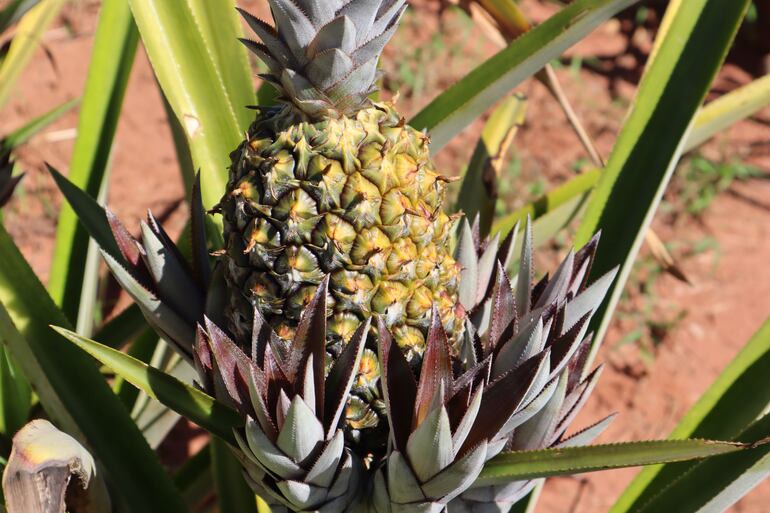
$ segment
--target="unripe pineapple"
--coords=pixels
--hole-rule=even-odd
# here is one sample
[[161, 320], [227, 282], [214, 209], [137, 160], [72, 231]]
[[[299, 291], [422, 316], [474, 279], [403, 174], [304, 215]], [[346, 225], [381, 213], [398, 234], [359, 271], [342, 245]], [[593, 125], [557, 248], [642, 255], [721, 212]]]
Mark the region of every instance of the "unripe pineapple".
[[[255, 306], [283, 338], [290, 339], [301, 315], [324, 276], [330, 275], [327, 347], [332, 361], [363, 320], [374, 314], [382, 315], [408, 360], [417, 360], [424, 350], [433, 304], [438, 306], [445, 329], [457, 339], [463, 328], [457, 293], [459, 270], [448, 247], [453, 222], [442, 209], [447, 181], [431, 164], [427, 135], [408, 126], [391, 103], [373, 103], [368, 97], [375, 87], [379, 54], [393, 33], [405, 6], [405, 0], [270, 0], [276, 29], [244, 12], [244, 17], [263, 43], [244, 42], [271, 70], [264, 78], [279, 88], [281, 105], [260, 110], [245, 139], [233, 153], [227, 190], [220, 204], [225, 226], [225, 274], [229, 291], [227, 314], [229, 328], [238, 340], [249, 341]], [[362, 403], [372, 401], [363, 394], [351, 403], [352, 420], [365, 426], [377, 423]]]

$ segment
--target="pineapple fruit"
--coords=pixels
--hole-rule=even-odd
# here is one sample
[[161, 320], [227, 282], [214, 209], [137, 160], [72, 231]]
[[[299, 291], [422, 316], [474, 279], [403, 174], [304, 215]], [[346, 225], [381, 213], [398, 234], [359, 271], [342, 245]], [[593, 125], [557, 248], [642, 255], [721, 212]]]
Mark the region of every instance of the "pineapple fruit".
[[460, 324], [456, 313], [458, 268], [448, 249], [451, 221], [442, 209], [446, 180], [430, 162], [427, 136], [407, 125], [392, 104], [371, 102], [367, 96], [373, 91], [379, 54], [395, 29], [405, 6], [404, 0], [302, 1], [276, 0], [271, 2], [277, 29], [244, 12], [244, 16], [264, 44], [245, 42], [270, 68], [270, 74], [263, 76], [280, 90], [281, 106], [261, 109], [244, 142], [233, 152], [228, 187], [221, 204], [225, 224], [226, 276], [231, 294], [229, 308], [230, 328], [237, 337], [249, 336], [255, 305], [284, 338], [290, 338], [304, 309], [324, 275], [330, 274], [331, 316], [329, 323], [331, 350], [339, 352], [340, 343], [348, 340], [362, 320], [374, 314], [383, 315], [398, 342], [410, 356], [423, 352], [432, 303], [438, 303], [447, 329], [453, 333]]
[[[231, 155], [232, 162], [226, 192], [219, 206], [224, 219], [224, 271], [229, 296], [225, 314], [229, 329], [238, 341], [250, 341], [255, 306], [283, 339], [291, 339], [303, 312], [324, 276], [330, 275], [327, 350], [332, 363], [361, 323], [373, 315], [381, 315], [408, 359], [416, 364], [424, 349], [433, 304], [437, 305], [446, 331], [459, 336], [464, 322], [457, 291], [460, 269], [449, 249], [453, 220], [442, 210], [447, 180], [432, 166], [427, 135], [409, 126], [391, 103], [375, 103], [368, 98], [375, 88], [379, 54], [395, 30], [405, 7], [405, 0], [270, 1], [276, 28], [243, 11], [244, 18], [263, 42], [243, 41], [271, 70], [264, 77], [281, 92], [278, 107], [261, 108], [244, 141]], [[383, 404], [376, 401], [377, 366], [372, 346], [364, 357], [370, 372], [350, 402], [348, 420], [358, 428], [374, 427], [379, 421], [371, 407], [383, 414]]]

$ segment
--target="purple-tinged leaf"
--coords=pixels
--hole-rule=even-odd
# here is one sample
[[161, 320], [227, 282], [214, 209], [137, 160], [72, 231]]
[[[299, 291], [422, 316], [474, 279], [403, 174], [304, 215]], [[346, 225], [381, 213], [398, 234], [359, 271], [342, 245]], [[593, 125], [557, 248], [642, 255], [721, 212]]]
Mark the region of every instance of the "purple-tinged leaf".
[[[316, 399], [317, 395], [315, 385], [313, 354], [311, 353], [308, 357], [301, 372], [301, 378], [299, 381], [300, 386], [298, 387], [300, 396], [310, 409], [315, 416], [323, 413], [315, 411]], [[323, 390], [318, 390], [319, 394], [323, 393]]]
[[345, 454], [344, 447], [344, 435], [342, 430], [338, 430], [331, 438], [331, 441], [325, 445], [323, 450], [308, 472], [303, 480], [311, 485], [329, 489], [337, 472], [341, 458]]
[[[328, 274], [319, 285], [313, 298], [303, 312], [290, 348], [289, 358], [284, 369], [289, 380], [295, 383], [301, 369], [309, 355], [313, 353], [314, 367], [314, 376], [317, 390], [323, 390], [326, 334], [326, 308], [329, 278]], [[324, 412], [323, 394], [319, 394], [316, 398], [316, 411]]]
[[515, 429], [526, 422], [539, 412], [550, 400], [558, 385], [558, 379], [554, 379], [549, 382], [534, 398], [527, 402], [513, 415], [509, 419], [501, 431], [504, 434], [509, 435]]
[[422, 492], [420, 484], [410, 466], [402, 450], [396, 449], [390, 453], [386, 467], [388, 486], [388, 494], [392, 503], [398, 504], [421, 503], [427, 499]]
[[452, 382], [447, 395], [449, 401], [456, 395], [464, 391], [469, 398], [469, 388], [486, 383], [490, 380], [490, 370], [492, 362], [492, 357], [491, 355], [484, 360], [478, 363], [461, 374]]
[[361, 360], [372, 318], [368, 318], [362, 322], [333, 365], [326, 379], [325, 388], [325, 410], [323, 420], [327, 438], [331, 437], [338, 425], [344, 411], [350, 389], [359, 370]]
[[487, 335], [488, 346], [485, 349], [485, 356], [500, 349], [502, 341], [508, 340], [515, 333], [516, 327], [516, 305], [511, 286], [502, 264], [499, 261], [496, 266], [495, 277], [495, 282], [492, 295], [492, 308], [490, 326]]
[[141, 282], [147, 289], [155, 289], [148, 270], [142, 260], [141, 251], [138, 241], [131, 235], [123, 224], [111, 210], [105, 209], [106, 218], [120, 253], [126, 264], [130, 265], [133, 273], [137, 280]]
[[286, 393], [285, 389], [280, 389], [278, 393], [278, 399], [276, 403], [275, 410], [275, 419], [276, 425], [279, 431], [283, 429], [285, 422], [287, 416], [291, 405], [291, 400]]
[[545, 363], [549, 352], [545, 351], [530, 359], [525, 362], [515, 370], [509, 372], [491, 384], [485, 389], [478, 415], [475, 423], [458, 454], [463, 454], [483, 441], [488, 440], [498, 434], [508, 420], [521, 405], [523, 400], [531, 390], [533, 381], [541, 371], [541, 367]]
[[185, 318], [192, 323], [200, 321], [204, 311], [204, 292], [198, 288], [193, 279], [188, 265], [166, 234], [160, 228], [151, 215], [149, 215], [150, 224], [142, 223], [141, 227], [144, 251], [142, 257], [152, 276], [159, 296], [173, 307], [179, 315]]
[[276, 359], [272, 347], [268, 347], [265, 356], [265, 361], [263, 369], [267, 384], [264, 393], [264, 398], [267, 410], [271, 413], [271, 418], [277, 422], [277, 418], [275, 413], [278, 409], [279, 396], [284, 390], [292, 388], [292, 384], [284, 373], [279, 363]]
[[487, 442], [483, 442], [478, 446], [471, 449], [461, 458], [425, 483], [422, 488], [426, 495], [433, 498], [441, 498], [441, 502], [446, 502], [458, 496], [473, 484], [482, 470], [488, 454]]
[[565, 297], [569, 286], [574, 266], [574, 252], [571, 250], [565, 259], [561, 264], [533, 307], [534, 308], [551, 304], [559, 301]]
[[512, 261], [515, 247], [514, 241], [516, 240], [520, 227], [520, 222], [517, 222], [500, 245], [497, 255], [497, 260], [502, 263], [504, 269], [509, 269]]
[[[456, 457], [459, 450], [463, 445], [477, 417], [483, 396], [483, 386], [478, 386], [473, 390], [468, 403], [462, 415], [452, 425], [454, 453], [452, 457]], [[450, 423], [452, 421], [450, 413]]]
[[492, 377], [495, 379], [509, 371], [532, 355], [541, 350], [533, 350], [534, 346], [539, 346], [543, 338], [543, 322], [542, 317], [538, 317], [535, 321], [530, 322], [521, 328], [516, 335], [503, 344], [495, 357], [492, 368]]
[[586, 268], [585, 272], [576, 273], [570, 285], [570, 290], [575, 291], [576, 294], [582, 291], [587, 284], [591, 269], [601, 236], [601, 231], [598, 231], [575, 255], [575, 269], [579, 269]]
[[294, 461], [303, 465], [308, 464], [310, 457], [317, 456], [319, 447], [321, 447], [324, 437], [322, 425], [313, 412], [311, 408], [300, 396], [295, 395], [286, 411], [283, 424], [280, 430], [276, 444], [282, 451]]
[[228, 394], [240, 411], [245, 413], [250, 405], [248, 384], [251, 374], [252, 362], [218, 326], [206, 319], [206, 330], [209, 335], [210, 347], [219, 373]]
[[440, 405], [430, 410], [422, 421], [416, 425], [407, 442], [406, 454], [417, 478], [422, 482], [429, 480], [454, 461], [454, 453], [450, 423], [446, 409]]
[[499, 232], [489, 241], [478, 260], [478, 282], [476, 286], [476, 296], [474, 300], [474, 306], [482, 301], [487, 296], [492, 278], [499, 255]]
[[540, 298], [547, 287], [550, 279], [550, 274], [546, 273], [531, 289], [531, 297], [530, 304], [538, 304]]
[[265, 355], [268, 347], [277, 336], [274, 332], [272, 328], [266, 320], [256, 305], [253, 310], [252, 336], [251, 345], [251, 357], [257, 366], [263, 369], [265, 362]]
[[187, 261], [173, 241], [154, 216], [151, 211], [147, 211], [147, 223], [156, 237], [161, 243], [170, 256], [185, 270], [187, 275], [192, 275], [192, 271]]
[[586, 373], [586, 366], [588, 362], [588, 357], [591, 351], [593, 335], [593, 333], [589, 333], [580, 343], [575, 353], [568, 363], [569, 374], [568, 393], [575, 389], [584, 378], [584, 374]]
[[266, 377], [262, 371], [256, 366], [252, 366], [250, 370], [251, 372], [250, 379], [248, 380], [249, 394], [253, 411], [259, 424], [266, 435], [273, 441], [277, 440], [278, 432], [277, 427], [273, 421], [269, 408], [266, 402], [268, 382]]
[[382, 318], [378, 318], [379, 344], [379, 358], [382, 368], [383, 392], [387, 410], [391, 434], [395, 448], [400, 451], [405, 451], [412, 424], [413, 410], [416, 402], [417, 384], [408, 362], [389, 332]]
[[453, 377], [452, 373], [449, 344], [435, 303], [432, 310], [432, 319], [426, 343], [427, 347], [422, 361], [420, 378], [417, 390], [414, 415], [412, 423], [412, 429], [421, 424], [429, 412], [434, 399], [440, 389], [450, 391]]
[[203, 390], [209, 394], [213, 393], [213, 382], [211, 378], [214, 369], [213, 358], [205, 331], [199, 324], [197, 327], [193, 351], [193, 356], [194, 366], [198, 374]]
[[138, 305], [147, 321], [159, 335], [171, 344], [187, 359], [188, 363], [192, 363], [192, 347], [195, 343], [196, 329], [195, 323], [182, 318], [174, 309], [157, 297], [155, 293], [144, 286], [131, 271], [127, 270], [123, 265], [105, 251], [100, 251], [108, 267], [121, 286], [134, 300]]
[[470, 320], [467, 316], [464, 322], [465, 329], [460, 342], [459, 360], [463, 366], [467, 368], [475, 365], [478, 363], [481, 351], [480, 348], [480, 341]]
[[551, 377], [554, 377], [562, 371], [567, 365], [584, 339], [585, 329], [586, 331], [591, 314], [586, 314], [565, 333], [553, 340], [550, 345], [552, 355], [551, 360]]
[[109, 254], [117, 261], [124, 265], [123, 259], [112, 232], [103, 207], [96, 202], [92, 197], [71, 182], [50, 165], [46, 164], [48, 170], [59, 188], [77, 215], [81, 223], [103, 251]]

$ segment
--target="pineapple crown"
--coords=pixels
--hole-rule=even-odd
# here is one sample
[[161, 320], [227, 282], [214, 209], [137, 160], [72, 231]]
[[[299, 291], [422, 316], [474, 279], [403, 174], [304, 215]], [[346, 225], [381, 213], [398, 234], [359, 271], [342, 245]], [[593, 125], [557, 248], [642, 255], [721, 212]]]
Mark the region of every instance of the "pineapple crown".
[[276, 86], [281, 95], [281, 100], [311, 119], [352, 114], [366, 104], [367, 98], [375, 89], [378, 59], [385, 45], [391, 38], [406, 7], [406, 0], [269, 0], [275, 24], [275, 28], [245, 11], [239, 10], [249, 25], [260, 39], [261, 43], [245, 39], [241, 41], [269, 67], [269, 73], [260, 76]]

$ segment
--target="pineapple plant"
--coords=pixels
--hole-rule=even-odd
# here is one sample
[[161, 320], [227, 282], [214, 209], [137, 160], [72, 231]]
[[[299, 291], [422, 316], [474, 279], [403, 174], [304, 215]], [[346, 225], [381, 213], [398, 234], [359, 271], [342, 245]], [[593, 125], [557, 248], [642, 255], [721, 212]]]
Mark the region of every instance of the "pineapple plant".
[[608, 418], [568, 441], [562, 436], [588, 396], [600, 372], [588, 370], [588, 322], [615, 276], [613, 271], [589, 286], [588, 277], [599, 238], [567, 257], [555, 274], [533, 284], [532, 231], [527, 223], [515, 286], [508, 275], [517, 228], [503, 240], [479, 237], [479, 220], [459, 224], [442, 209], [447, 182], [430, 161], [428, 136], [408, 126], [392, 104], [371, 101], [379, 53], [396, 28], [405, 1], [357, 0], [324, 6], [314, 1], [272, 0], [276, 29], [246, 13], [241, 13], [263, 42], [244, 41], [271, 69], [264, 77], [281, 91], [278, 106], [257, 108], [257, 117], [239, 147], [233, 152], [227, 189], [213, 213], [223, 215], [224, 245], [213, 268], [209, 268], [199, 184], [193, 192], [192, 267], [151, 214], [137, 242], [111, 212], [106, 214], [115, 241], [102, 251], [112, 272], [139, 305], [150, 324], [196, 369], [200, 388], [239, 411], [245, 425], [235, 429], [232, 449], [250, 486], [277, 511], [352, 512], [505, 511], [531, 489], [533, 482], [475, 483], [486, 462], [505, 449], [532, 449], [588, 442], [606, 426]]
[[[429, 155], [525, 77], [633, 0], [576, 0], [467, 75], [414, 117], [414, 126], [430, 130], [432, 140], [403, 121], [394, 104], [371, 100], [379, 53], [397, 27], [404, 0], [271, 0], [273, 25], [245, 16], [260, 40], [245, 44], [268, 64], [266, 78], [280, 90], [279, 106], [260, 105], [243, 142], [252, 95], [244, 49], [224, 34], [240, 30], [240, 19], [222, 3], [104, 0], [74, 153], [97, 157], [87, 162], [72, 158], [70, 181], [50, 170], [102, 252], [109, 268], [137, 304], [104, 324], [91, 320], [95, 283], [77, 274], [86, 240], [62, 212], [57, 238], [62, 250], [47, 293], [0, 220], [0, 326], [3, 396], [0, 435], [9, 450], [10, 434], [31, 416], [46, 415], [92, 452], [101, 484], [127, 512], [177, 513], [197, 510], [217, 494], [221, 510], [255, 510], [254, 492], [264, 499], [272, 512], [375, 513], [502, 513], [529, 494], [519, 509], [532, 509], [538, 493], [528, 493], [542, 477], [656, 463], [677, 463], [647, 470], [611, 512], [725, 510], [761, 480], [768, 449], [767, 393], [761, 388], [770, 322], [766, 323], [671, 436], [679, 439], [586, 446], [612, 421], [612, 415], [570, 436], [567, 431], [600, 377], [601, 366], [594, 368], [591, 323], [599, 326], [599, 340], [609, 317], [601, 302], [615, 284], [612, 261], [633, 262], [632, 233], [642, 234], [683, 145], [688, 147], [687, 125], [699, 141], [716, 128], [702, 118], [725, 122], [724, 103], [715, 101], [693, 120], [749, 1], [716, 0], [671, 3], [669, 30], [663, 31], [626, 123], [584, 215], [578, 252], [570, 252], [553, 274], [535, 279], [532, 227], [510, 230], [521, 211], [495, 222], [499, 232], [488, 238], [489, 219], [471, 221], [445, 214], [443, 202], [449, 182], [432, 166]], [[151, 214], [135, 240], [117, 218], [90, 198], [104, 185], [103, 169], [137, 41], [137, 26], [161, 87], [186, 135], [205, 186], [194, 186], [189, 239], [178, 248]], [[153, 450], [167, 437], [179, 413], [211, 432], [209, 463], [196, 456], [172, 481]], [[556, 191], [530, 206], [545, 239], [563, 200], [587, 191], [584, 174], [575, 189]], [[491, 117], [463, 183], [484, 179], [477, 172], [493, 158], [502, 127]], [[135, 398], [74, 347], [63, 344], [63, 335], [146, 394]], [[17, 186], [8, 152], [0, 152], [0, 208]], [[28, 14], [40, 32], [62, 1], [55, 0]], [[749, 115], [744, 100], [767, 84], [762, 78], [732, 98], [743, 98], [727, 117]], [[11, 44], [0, 75], [32, 54], [15, 49], [33, 38]], [[515, 2], [493, 13], [500, 2], [480, 2], [494, 19], [516, 16]], [[50, 483], [26, 490], [32, 501], [62, 494]], [[17, 143], [41, 125], [42, 117], [6, 140]], [[39, 484], [46, 468], [37, 457], [31, 478]], [[8, 513], [22, 509], [4, 484]], [[98, 512], [112, 509], [107, 495], [90, 504]], [[692, 466], [681, 461], [721, 455], [725, 458]], [[609, 243], [597, 260], [598, 226]], [[109, 343], [108, 347], [69, 330], [77, 318], [77, 330]], [[215, 234], [202, 203], [225, 230]], [[484, 208], [494, 206], [494, 191], [485, 188]], [[56, 454], [35, 454], [58, 465]], [[186, 183], [192, 182], [192, 169], [183, 165]], [[127, 342], [129, 355], [116, 348]]]
[[[448, 182], [431, 164], [428, 135], [408, 126], [392, 103], [372, 101], [379, 54], [395, 30], [405, 7], [405, 0], [352, 0], [348, 1], [270, 0], [274, 26], [241, 12], [261, 42], [243, 41], [270, 69], [263, 77], [280, 91], [278, 106], [256, 106], [257, 117], [231, 156], [227, 188], [211, 214], [222, 216], [224, 245], [209, 258], [199, 183], [193, 191], [192, 246], [190, 264], [151, 214], [136, 241], [111, 212], [105, 216], [111, 232], [92, 224], [107, 264], [158, 334], [171, 344], [196, 372], [197, 401], [216, 406], [212, 397], [230, 407], [228, 426], [209, 424], [241, 465], [245, 482], [276, 512], [414, 513], [507, 512], [534, 487], [538, 473], [495, 473], [495, 461], [546, 449], [561, 449], [588, 444], [613, 420], [611, 415], [569, 437], [565, 434], [599, 379], [601, 368], [592, 368], [590, 322], [615, 278], [614, 270], [590, 282], [599, 236], [567, 256], [554, 274], [535, 281], [532, 226], [526, 223], [516, 275], [510, 275], [519, 225], [505, 237], [482, 238], [480, 224], [446, 214], [443, 203]], [[178, 410], [205, 424], [199, 410], [177, 404]], [[60, 331], [89, 351], [82, 338]]]

